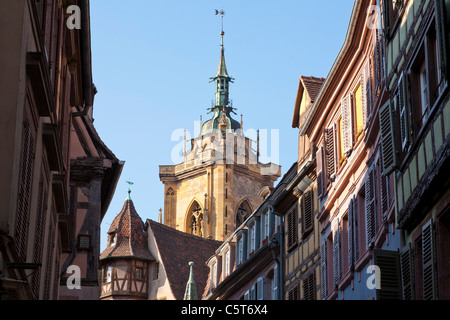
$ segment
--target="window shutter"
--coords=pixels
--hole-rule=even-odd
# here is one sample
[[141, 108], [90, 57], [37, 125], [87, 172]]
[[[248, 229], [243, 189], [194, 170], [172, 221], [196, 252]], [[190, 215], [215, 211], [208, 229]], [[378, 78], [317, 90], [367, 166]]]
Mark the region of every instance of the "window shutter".
[[355, 253], [354, 228], [354, 216], [355, 214], [353, 208], [354, 210], [354, 203], [355, 199], [352, 198], [348, 207], [348, 263], [349, 269], [352, 269], [356, 260], [356, 258], [354, 254]]
[[15, 230], [14, 236], [15, 240], [15, 246], [20, 260], [24, 262], [26, 259], [26, 246], [28, 238], [28, 233], [30, 213], [31, 194], [34, 159], [34, 146], [35, 148], [33, 132], [27, 114], [25, 112], [22, 142], [22, 152], [20, 166], [20, 180], [18, 194], [18, 200]]
[[299, 290], [298, 283], [295, 287], [288, 292], [288, 300], [299, 300]]
[[[383, 221], [386, 219], [389, 212], [390, 203], [389, 188], [389, 176], [385, 176], [381, 174], [379, 174], [380, 180], [380, 188], [381, 208], [381, 215], [383, 219]], [[379, 166], [377, 167], [381, 168], [382, 164], [382, 155], [380, 155]]]
[[401, 282], [399, 269], [400, 269], [399, 251], [377, 250], [377, 249], [373, 251], [374, 265], [380, 268], [380, 273], [379, 278], [380, 280], [379, 287], [376, 291], [377, 300], [401, 300]]
[[327, 252], [326, 239], [323, 239], [321, 245], [321, 296], [322, 300], [325, 300], [327, 296]]
[[336, 286], [339, 282], [341, 278], [341, 254], [340, 250], [341, 246], [340, 245], [340, 222], [338, 219], [337, 222], [334, 229], [335, 229], [333, 233], [333, 267], [334, 283]]
[[376, 172], [373, 165], [368, 171], [365, 183], [365, 206], [366, 228], [366, 244], [367, 248], [371, 247], [371, 246], [376, 234], [376, 182], [375, 180]]
[[[437, 32], [439, 56], [441, 63], [441, 67], [442, 73], [448, 81], [450, 78], [450, 22], [450, 18], [449, 14], [450, 10], [448, 0], [435, 0], [436, 8]], [[439, 79], [438, 78], [439, 82], [443, 79]]]
[[315, 271], [313, 271], [310, 275], [303, 280], [303, 300], [315, 300]]
[[423, 296], [424, 300], [432, 300], [436, 299], [436, 278], [435, 255], [434, 232], [432, 219], [422, 228], [422, 264], [423, 270]]
[[287, 225], [288, 233], [288, 239], [287, 243], [288, 247], [288, 250], [290, 250], [297, 245], [298, 239], [298, 216], [297, 209], [294, 207], [288, 214], [288, 227]]
[[371, 88], [371, 80], [370, 63], [369, 58], [364, 65], [361, 76], [361, 81], [362, 103], [362, 108], [363, 124], [363, 128], [366, 128], [368, 120], [370, 116], [371, 112], [372, 101]]
[[318, 198], [320, 198], [324, 197], [325, 193], [325, 182], [324, 171], [323, 150], [323, 146], [320, 146], [317, 151], [316, 154], [316, 166], [317, 180]]
[[391, 173], [396, 169], [397, 163], [397, 152], [395, 140], [395, 116], [392, 104], [388, 101], [379, 111], [380, 130], [381, 138], [382, 155], [383, 163], [383, 174], [387, 175]]
[[375, 29], [373, 36], [374, 51], [373, 55], [374, 67], [374, 84], [375, 94], [378, 96], [381, 92], [381, 86], [383, 75], [383, 63], [381, 51], [381, 43], [379, 35], [379, 29]]
[[302, 236], [304, 237], [309, 234], [309, 233], [313, 228], [313, 210], [314, 212], [313, 203], [313, 192], [314, 191], [310, 190], [305, 193], [304, 194], [301, 200], [302, 216]]
[[244, 295], [244, 300], [250, 300], [250, 292], [251, 291], [247, 290]]
[[352, 110], [351, 95], [347, 95], [341, 102], [342, 123], [343, 145], [343, 152], [348, 155], [352, 151], [353, 145], [353, 127]]
[[357, 197], [353, 198], [352, 204], [353, 208], [352, 207], [353, 215], [352, 235], [353, 245], [353, 252], [354, 262], [355, 264], [358, 259], [359, 255], [358, 244], [358, 212]]
[[400, 131], [402, 147], [402, 151], [405, 152], [407, 151], [410, 141], [410, 115], [408, 103], [408, 97], [407, 90], [408, 92], [407, 81], [407, 76], [403, 72], [399, 78], [398, 85], [398, 95], [400, 122]]
[[400, 255], [401, 274], [402, 288], [402, 294], [403, 300], [413, 300], [414, 296], [414, 266], [412, 258], [412, 253], [411, 244], [409, 243], [402, 251]]
[[327, 175], [328, 179], [333, 180], [336, 173], [336, 162], [335, 141], [335, 131], [333, 127], [331, 127], [325, 130], [326, 152], [326, 165]]

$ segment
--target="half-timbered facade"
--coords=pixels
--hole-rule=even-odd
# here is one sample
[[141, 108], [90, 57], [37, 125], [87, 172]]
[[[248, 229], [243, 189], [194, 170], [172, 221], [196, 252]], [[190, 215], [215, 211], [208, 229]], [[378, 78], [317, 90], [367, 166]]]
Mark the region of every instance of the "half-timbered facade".
[[395, 197], [398, 227], [402, 230], [401, 253], [400, 261], [403, 299], [450, 299], [450, 268], [448, 244], [450, 240], [449, 226], [450, 216], [449, 204], [450, 196], [450, 177], [447, 169], [449, 164], [450, 126], [449, 74], [450, 37], [450, 2], [443, 0], [427, 1], [416, 0], [394, 2], [385, 0], [381, 8], [383, 12], [383, 31], [385, 36], [386, 86], [390, 94], [390, 99], [384, 103], [379, 113], [383, 159], [382, 166], [383, 174], [395, 173], [392, 189]]
[[[298, 160], [294, 165], [293, 174], [286, 185], [285, 190], [275, 201], [276, 212], [284, 218], [284, 227], [285, 233], [283, 253], [284, 259], [284, 300], [320, 300], [320, 247], [321, 235], [317, 217], [320, 208], [317, 195], [315, 154], [309, 139], [306, 135], [299, 135], [298, 154]], [[300, 76], [292, 126], [294, 128], [301, 128], [305, 121], [306, 117], [316, 98], [325, 80], [320, 78]]]
[[116, 217], [109, 228], [107, 246], [100, 256], [101, 284], [101, 288], [100, 299], [105, 300], [147, 300], [149, 292], [149, 267], [151, 262], [155, 261], [148, 248], [148, 236], [144, 224], [136, 211], [133, 201], [128, 197], [121, 211]]

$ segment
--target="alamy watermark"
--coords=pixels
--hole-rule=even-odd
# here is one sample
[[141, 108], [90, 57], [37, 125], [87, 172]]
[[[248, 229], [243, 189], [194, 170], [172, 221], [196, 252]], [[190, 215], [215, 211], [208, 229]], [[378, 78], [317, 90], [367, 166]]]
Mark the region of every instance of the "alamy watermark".
[[77, 29], [81, 29], [81, 10], [79, 6], [75, 5], [71, 5], [67, 7], [66, 13], [70, 15], [67, 19], [66, 24], [67, 28], [71, 30]]
[[[267, 167], [261, 167], [263, 175], [269, 175], [278, 173], [279, 169], [278, 165], [280, 158], [280, 134], [279, 129], [259, 129], [261, 130], [249, 129], [243, 131], [240, 129], [234, 131], [226, 130], [215, 130], [214, 132], [203, 135], [196, 129], [193, 136], [187, 129], [177, 129], [172, 132], [171, 141], [178, 143], [172, 148], [171, 159], [173, 164], [178, 164], [190, 161], [224, 161], [228, 164], [257, 165], [263, 163], [272, 164]], [[195, 122], [194, 129], [199, 127], [200, 122]]]

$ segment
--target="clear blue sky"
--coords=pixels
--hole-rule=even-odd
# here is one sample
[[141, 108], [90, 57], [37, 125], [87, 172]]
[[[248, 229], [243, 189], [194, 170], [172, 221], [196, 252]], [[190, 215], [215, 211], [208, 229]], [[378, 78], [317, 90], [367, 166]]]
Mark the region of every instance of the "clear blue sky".
[[120, 211], [126, 198], [128, 185], [124, 182], [130, 179], [135, 183], [132, 187], [132, 198], [139, 214], [144, 221], [148, 218], [157, 221], [159, 208], [163, 208], [163, 186], [159, 179], [159, 165], [172, 165], [171, 152], [180, 141], [171, 141], [172, 132], [183, 127], [193, 133], [195, 121], [199, 121], [201, 114], [204, 121], [210, 118], [207, 111], [214, 96], [214, 85], [208, 82], [217, 72], [220, 49], [220, 17], [215, 15], [215, 9], [224, 9], [225, 52], [228, 73], [236, 79], [229, 92], [238, 116], [234, 118], [240, 121], [240, 114], [244, 114], [244, 129], [278, 129], [280, 137], [279, 163], [284, 174], [296, 160], [298, 131], [291, 126], [299, 75], [326, 77], [344, 41], [353, 5], [353, 0], [334, 1], [284, 0], [280, 1], [204, 0], [184, 1], [112, 0], [106, 1], [92, 0], [91, 5], [91, 17], [94, 83], [99, 91], [95, 98], [94, 110], [95, 126], [102, 139], [118, 158], [126, 163], [113, 200], [101, 226], [101, 251], [106, 246], [106, 234], [113, 219]]

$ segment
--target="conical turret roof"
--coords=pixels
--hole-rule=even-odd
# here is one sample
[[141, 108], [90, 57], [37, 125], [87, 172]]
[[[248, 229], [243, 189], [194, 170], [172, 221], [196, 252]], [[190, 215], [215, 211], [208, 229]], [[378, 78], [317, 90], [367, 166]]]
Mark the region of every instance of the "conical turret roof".
[[[113, 258], [132, 258], [142, 260], [155, 260], [148, 248], [148, 238], [147, 233], [144, 229], [144, 224], [135, 209], [133, 202], [129, 196], [124, 204], [123, 208], [113, 221], [109, 229], [108, 234], [110, 235], [107, 247], [100, 255], [100, 260], [103, 260]], [[110, 240], [114, 237], [114, 241]]]

